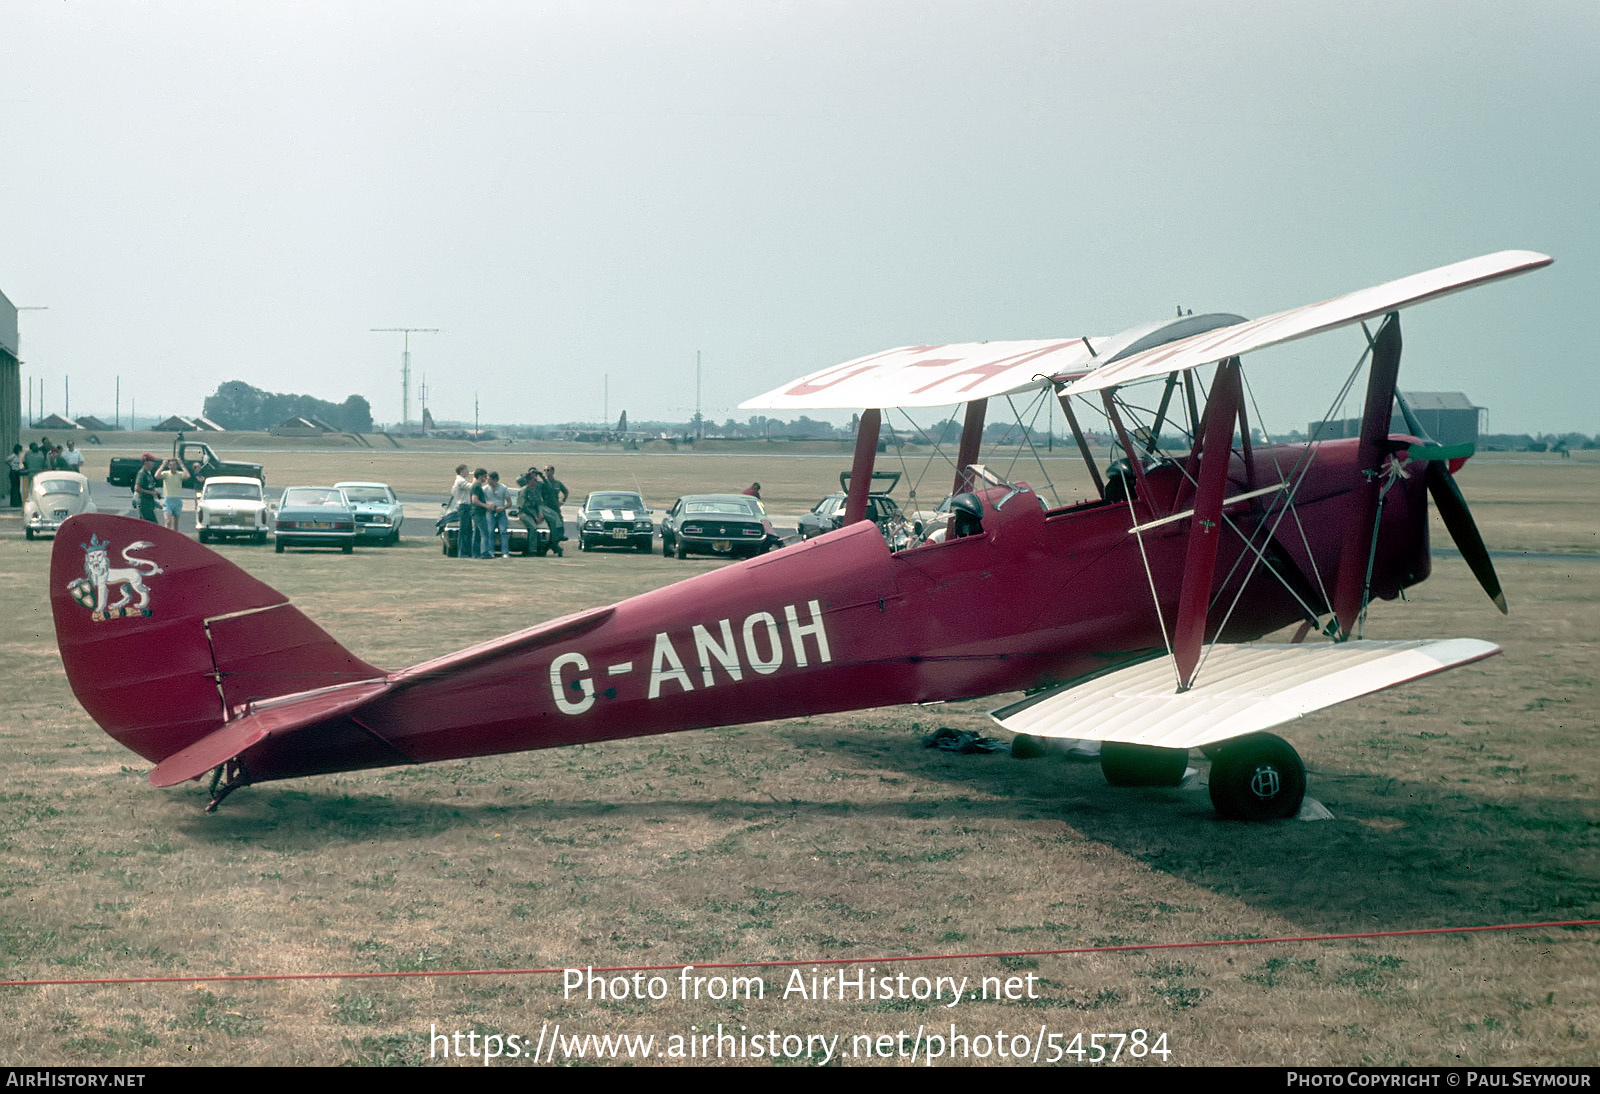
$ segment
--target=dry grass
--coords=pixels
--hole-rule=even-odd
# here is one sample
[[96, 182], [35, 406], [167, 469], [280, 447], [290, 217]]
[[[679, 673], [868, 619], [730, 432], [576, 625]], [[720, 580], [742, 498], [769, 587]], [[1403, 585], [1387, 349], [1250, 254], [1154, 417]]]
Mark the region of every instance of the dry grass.
[[[714, 962], [1012, 950], [1578, 918], [1600, 915], [1595, 609], [1600, 565], [1524, 560], [1500, 566], [1514, 614], [1495, 615], [1458, 563], [1443, 562], [1410, 604], [1380, 605], [1371, 630], [1379, 634], [1472, 634], [1502, 642], [1505, 656], [1325, 713], [1289, 729], [1336, 821], [1252, 827], [1214, 821], [1203, 791], [1114, 791], [1090, 767], [923, 750], [919, 728], [985, 728], [984, 704], [876, 711], [247, 788], [207, 817], [200, 787], [152, 791], [141, 763], [100, 734], [71, 699], [54, 653], [44, 585], [49, 545], [0, 541], [0, 598], [8, 619], [0, 777], [0, 974], [4, 979]], [[916, 971], [958, 976], [1039, 975], [1041, 1000], [957, 1006], [780, 1000], [786, 974], [769, 970], [764, 1003], [565, 1001], [554, 977], [0, 989], [0, 1063], [368, 1063], [426, 1060], [429, 1026], [535, 1036], [546, 1020], [573, 1032], [676, 1032], [743, 1023], [752, 1031], [874, 1033], [957, 1024], [964, 1032], [1164, 1030], [1177, 1063], [1594, 1063], [1600, 1043], [1600, 933], [1562, 930], [1049, 958], [941, 960]], [[395, 666], [718, 565], [621, 555], [447, 563], [428, 540], [394, 550], [276, 556], [267, 548], [224, 548], [373, 662]], [[1579, 544], [1595, 527], [1587, 500], [1562, 510], [1560, 492], [1594, 467], [1483, 463], [1464, 484], [1485, 525], [1537, 498], [1555, 522], [1517, 546]], [[652, 500], [751, 476], [716, 456], [632, 460]], [[763, 465], [755, 475], [784, 496], [814, 496], [838, 468], [812, 458]], [[586, 489], [621, 457], [564, 458], [563, 478]], [[314, 454], [284, 453], [268, 470], [306, 458], [305, 474], [323, 482], [347, 473]]]

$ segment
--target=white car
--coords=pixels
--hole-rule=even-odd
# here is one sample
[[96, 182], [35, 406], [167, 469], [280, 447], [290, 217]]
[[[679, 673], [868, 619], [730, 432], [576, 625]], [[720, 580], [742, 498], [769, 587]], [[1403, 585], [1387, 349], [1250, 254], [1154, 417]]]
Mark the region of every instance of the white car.
[[354, 510], [358, 539], [372, 539], [390, 547], [399, 543], [404, 516], [404, 507], [394, 492], [387, 484], [375, 482], [339, 482], [334, 485], [343, 490]]
[[24, 501], [23, 520], [26, 539], [30, 540], [39, 535], [53, 535], [60, 524], [73, 514], [98, 512], [91, 497], [87, 478], [79, 473], [64, 471], [45, 471], [35, 473], [29, 494]]
[[198, 494], [196, 523], [199, 541], [203, 544], [216, 538], [246, 537], [259, 544], [267, 542], [268, 516], [263, 483], [255, 478], [218, 476], [205, 480]]

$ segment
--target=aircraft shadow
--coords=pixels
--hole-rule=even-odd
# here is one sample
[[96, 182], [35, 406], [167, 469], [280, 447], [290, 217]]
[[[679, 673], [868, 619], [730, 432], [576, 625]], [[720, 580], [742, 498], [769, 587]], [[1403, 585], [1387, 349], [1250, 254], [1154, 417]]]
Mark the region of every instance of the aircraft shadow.
[[[844, 816], [982, 822], [1060, 821], [1070, 833], [1105, 844], [1161, 873], [1245, 902], [1318, 933], [1600, 917], [1600, 850], [1596, 849], [1594, 805], [1585, 800], [1514, 794], [1494, 799], [1458, 789], [1399, 781], [1376, 774], [1312, 771], [1310, 794], [1333, 809], [1334, 820], [1256, 825], [1218, 820], [1205, 789], [1114, 788], [1105, 783], [1097, 765], [1049, 757], [1021, 762], [1004, 753], [964, 755], [923, 748], [910, 732], [782, 723], [777, 734], [812, 755], [824, 748], [832, 764], [879, 772], [887, 768], [950, 787], [950, 793], [860, 803], [843, 784], [836, 796], [786, 799], [751, 790], [727, 797], [626, 800], [560, 798], [489, 804], [470, 800], [423, 800], [404, 792], [341, 792], [288, 783], [261, 784], [230, 797], [215, 816], [200, 815], [201, 792], [174, 801], [177, 825], [198, 844], [231, 845], [245, 839], [276, 850], [314, 850], [332, 842], [422, 839], [453, 830], [607, 820], [621, 823], [781, 815], [823, 821]], [[1069, 840], [1058, 853], [1073, 854]]]
[[[1117, 788], [1105, 783], [1098, 765], [1051, 757], [1019, 762], [1006, 753], [958, 754], [923, 748], [912, 738], [894, 755], [907, 771], [995, 798], [953, 804], [971, 818], [1047, 817], [1058, 819], [1084, 837], [1107, 844], [1151, 868], [1293, 920], [1311, 933], [1600, 918], [1600, 851], [1593, 840], [1597, 822], [1593, 801], [1528, 793], [1492, 798], [1455, 788], [1404, 782], [1376, 773], [1309, 772], [1309, 794], [1332, 809], [1334, 820], [1251, 824], [1217, 819], [1203, 784], [1192, 788]], [[837, 746], [844, 733], [815, 731], [813, 744], [828, 741], [841, 761], [854, 750]], [[870, 762], [881, 767], [887, 756], [874, 748]], [[1190, 763], [1203, 772], [1207, 765], [1197, 755]], [[804, 744], [806, 729], [790, 735]]]

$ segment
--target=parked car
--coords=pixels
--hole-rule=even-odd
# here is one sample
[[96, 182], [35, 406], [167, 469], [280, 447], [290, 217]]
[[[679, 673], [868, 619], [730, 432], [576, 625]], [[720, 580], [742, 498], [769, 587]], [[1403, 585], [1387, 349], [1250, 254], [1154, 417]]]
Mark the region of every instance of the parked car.
[[[916, 517], [905, 514], [889, 493], [900, 478], [900, 472], [873, 472], [874, 488], [883, 482], [888, 484], [881, 490], [874, 489], [868, 494], [865, 518], [878, 526], [892, 550], [899, 550], [916, 543], [923, 531], [923, 522]], [[798, 531], [801, 539], [806, 540], [842, 527], [847, 496], [849, 473], [844, 471], [840, 476], [842, 490], [824, 497], [810, 511], [799, 518]]]
[[372, 540], [388, 546], [394, 546], [400, 542], [404, 513], [403, 505], [388, 484], [373, 482], [341, 482], [334, 485], [342, 489], [353, 506], [358, 540]]
[[266, 543], [268, 529], [267, 508], [263, 485], [259, 480], [243, 477], [219, 476], [205, 480], [197, 496], [196, 526], [199, 542], [206, 543], [216, 538], [247, 537], [260, 544]]
[[353, 507], [343, 491], [335, 487], [302, 487], [287, 487], [277, 507], [275, 517], [275, 550], [280, 554], [288, 546], [337, 547], [347, 554], [352, 553], [356, 538], [356, 527]]
[[677, 500], [661, 521], [663, 555], [682, 559], [693, 553], [735, 557], [753, 557], [782, 544], [771, 523], [761, 502], [752, 495], [688, 495]]
[[626, 547], [645, 554], [651, 551], [655, 533], [652, 512], [638, 493], [623, 491], [597, 491], [591, 493], [578, 508], [576, 518], [578, 549], [586, 551], [601, 547]]
[[54, 535], [59, 525], [69, 517], [81, 513], [93, 513], [98, 511], [91, 497], [87, 478], [82, 474], [66, 471], [44, 471], [35, 474], [28, 496], [24, 499], [23, 518], [25, 536], [29, 541], [40, 535]]

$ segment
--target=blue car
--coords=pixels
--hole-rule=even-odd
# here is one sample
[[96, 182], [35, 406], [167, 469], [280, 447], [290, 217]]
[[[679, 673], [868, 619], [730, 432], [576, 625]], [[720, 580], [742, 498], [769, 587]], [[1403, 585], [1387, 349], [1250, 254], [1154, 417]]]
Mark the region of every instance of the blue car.
[[276, 509], [275, 520], [275, 551], [281, 554], [287, 546], [335, 547], [347, 554], [352, 553], [356, 538], [356, 521], [352, 505], [343, 490], [336, 487], [302, 487], [287, 487]]

